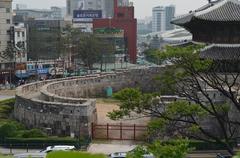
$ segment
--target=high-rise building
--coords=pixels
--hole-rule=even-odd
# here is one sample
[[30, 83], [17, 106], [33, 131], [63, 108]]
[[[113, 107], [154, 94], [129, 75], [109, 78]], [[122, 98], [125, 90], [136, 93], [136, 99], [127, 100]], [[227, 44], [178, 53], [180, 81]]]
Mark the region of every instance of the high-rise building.
[[8, 44], [9, 43], [11, 42], [10, 35], [11, 32], [10, 29], [12, 25], [12, 0], [0, 0], [0, 52], [5, 50]]
[[84, 4], [85, 4], [84, 0], [68, 0], [66, 1], [67, 11], [67, 16], [73, 16], [73, 11], [76, 10], [84, 10], [85, 9]]
[[154, 7], [152, 11], [152, 32], [158, 32], [167, 30], [165, 28], [166, 19], [165, 16], [165, 11], [164, 7], [160, 7], [160, 6], [158, 7]]
[[162, 6], [154, 7], [152, 11], [152, 32], [163, 32], [167, 30], [171, 30], [174, 29], [174, 25], [173, 25], [170, 23], [173, 18], [174, 18], [175, 12], [175, 6], [171, 5], [169, 6], [164, 7]]
[[124, 38], [126, 41], [126, 46], [127, 48], [125, 54], [126, 56], [124, 57], [129, 57], [129, 58], [132, 63], [136, 63], [137, 49], [137, 19], [135, 19], [134, 14], [134, 6], [132, 5], [125, 5], [127, 6], [119, 5], [119, 0], [114, 0], [114, 15], [112, 18], [94, 19], [93, 22], [93, 27], [94, 29], [105, 28], [111, 28], [120, 29], [124, 31]]
[[166, 30], [173, 30], [174, 29], [174, 25], [172, 23], [171, 25], [171, 20], [174, 18], [175, 14], [175, 6], [173, 5], [169, 5], [171, 6], [166, 6], [165, 9], [166, 23]]
[[61, 19], [62, 17], [62, 9], [60, 7], [52, 6], [51, 8], [52, 14], [52, 18], [57, 19]]
[[23, 9], [27, 9], [27, 5], [25, 4], [16, 4], [16, 9], [18, 10]]

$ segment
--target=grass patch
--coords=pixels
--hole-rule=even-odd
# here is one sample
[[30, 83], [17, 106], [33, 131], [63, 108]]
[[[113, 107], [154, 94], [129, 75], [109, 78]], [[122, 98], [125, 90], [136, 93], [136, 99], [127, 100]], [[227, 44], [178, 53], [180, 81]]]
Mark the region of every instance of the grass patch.
[[112, 104], [116, 104], [121, 103], [117, 100], [112, 98], [97, 98], [97, 103], [103, 103]]
[[13, 156], [8, 155], [4, 155], [0, 154], [0, 158], [13, 158]]
[[106, 156], [102, 154], [93, 154], [81, 152], [68, 152], [60, 151], [58, 152], [53, 152], [48, 154], [47, 157], [48, 158], [106, 158]]
[[8, 99], [0, 101], [0, 119], [8, 119], [14, 108], [15, 100], [16, 99]]

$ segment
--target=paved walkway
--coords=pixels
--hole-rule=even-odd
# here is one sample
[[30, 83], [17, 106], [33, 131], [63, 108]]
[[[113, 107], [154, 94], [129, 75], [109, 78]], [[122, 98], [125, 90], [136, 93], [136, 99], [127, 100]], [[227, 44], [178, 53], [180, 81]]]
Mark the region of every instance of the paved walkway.
[[91, 144], [88, 150], [88, 152], [93, 153], [102, 153], [107, 155], [115, 152], [127, 152], [135, 148], [137, 146], [135, 145], [131, 145], [115, 144]]

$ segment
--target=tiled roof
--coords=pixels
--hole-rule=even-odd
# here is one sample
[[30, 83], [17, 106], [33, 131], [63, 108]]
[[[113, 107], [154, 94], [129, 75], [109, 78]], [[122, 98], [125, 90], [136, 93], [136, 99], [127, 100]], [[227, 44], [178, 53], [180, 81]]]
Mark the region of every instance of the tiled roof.
[[201, 50], [200, 54], [200, 58], [206, 59], [221, 60], [239, 60], [240, 58], [240, 44], [213, 44], [209, 46], [208, 46]]
[[193, 19], [200, 19], [210, 21], [240, 21], [240, 2], [237, 0], [221, 0], [214, 3], [209, 3], [209, 4], [187, 14], [186, 15], [175, 18], [172, 22], [173, 24], [182, 25], [189, 22]]

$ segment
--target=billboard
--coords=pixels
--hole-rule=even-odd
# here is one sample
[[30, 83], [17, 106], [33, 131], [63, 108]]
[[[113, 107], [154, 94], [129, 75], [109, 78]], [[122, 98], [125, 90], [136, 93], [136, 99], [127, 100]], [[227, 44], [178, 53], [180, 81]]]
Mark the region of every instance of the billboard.
[[91, 22], [94, 20], [92, 19], [97, 19], [102, 18], [102, 11], [100, 10], [74, 10], [73, 13], [73, 22], [80, 22], [78, 23], [85, 22]]

